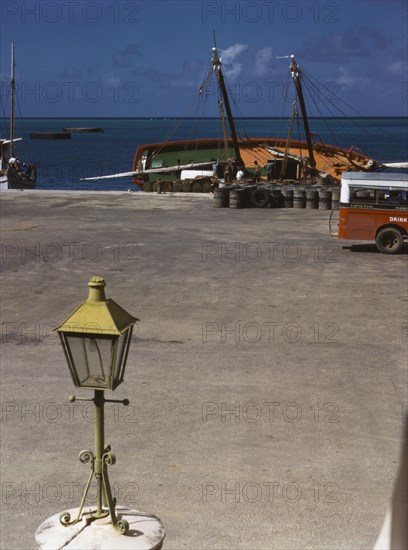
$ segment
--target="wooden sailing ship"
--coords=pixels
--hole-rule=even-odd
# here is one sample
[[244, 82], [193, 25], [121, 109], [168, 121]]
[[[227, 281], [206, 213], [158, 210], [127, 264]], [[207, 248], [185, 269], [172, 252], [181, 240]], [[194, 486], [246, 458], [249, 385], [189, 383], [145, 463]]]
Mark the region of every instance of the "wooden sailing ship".
[[[273, 164], [274, 178], [279, 181], [295, 181], [312, 182], [314, 177], [321, 177], [328, 182], [339, 182], [344, 171], [371, 171], [381, 167], [378, 162], [352, 148], [346, 149], [332, 145], [312, 141], [301, 82], [302, 74], [293, 54], [291, 58], [290, 69], [296, 92], [297, 101], [294, 103], [288, 136], [284, 138], [242, 138], [238, 136], [231, 110], [220, 59], [215, 46], [212, 50], [212, 64], [210, 70], [215, 73], [222, 99], [220, 104], [224, 135], [220, 139], [185, 140], [141, 145], [137, 148], [133, 163], [134, 182], [142, 188], [149, 182], [159, 180], [175, 180], [188, 175], [189, 170], [193, 174], [200, 170], [205, 174], [210, 174], [216, 161], [225, 167], [232, 161], [234, 171], [240, 166], [244, 168], [249, 178], [254, 171], [256, 164], [263, 167], [269, 162]], [[294, 120], [300, 108], [306, 138], [304, 141], [292, 139], [290, 135]], [[229, 137], [226, 130], [227, 120], [229, 128]]]
[[[239, 136], [236, 130], [222, 68], [222, 64], [216, 47], [213, 47], [209, 71], [199, 91], [200, 95], [206, 82], [215, 73], [220, 95], [219, 105], [223, 131], [222, 137], [195, 140], [189, 139], [139, 145], [134, 156], [132, 171], [105, 176], [84, 178], [89, 181], [94, 180], [133, 176], [133, 182], [144, 190], [151, 190], [155, 182], [165, 182], [168, 189], [178, 190], [183, 180], [204, 176], [210, 178], [215, 174], [220, 181], [228, 173], [227, 181], [233, 179], [240, 168], [244, 171], [247, 180], [252, 179], [257, 166], [261, 168], [261, 181], [297, 182], [308, 184], [319, 182], [339, 184], [343, 171], [372, 171], [391, 166], [405, 167], [407, 163], [383, 164], [357, 150], [353, 147], [345, 148], [313, 140], [309, 125], [302, 85], [302, 72], [293, 55], [290, 56], [290, 70], [296, 93], [286, 137], [273, 138], [269, 137], [248, 138]], [[299, 110], [303, 125], [305, 140], [293, 139], [292, 132], [295, 120], [299, 118]], [[267, 173], [265, 169], [269, 162], [273, 167], [273, 171]], [[173, 188], [173, 183], [178, 186]]]

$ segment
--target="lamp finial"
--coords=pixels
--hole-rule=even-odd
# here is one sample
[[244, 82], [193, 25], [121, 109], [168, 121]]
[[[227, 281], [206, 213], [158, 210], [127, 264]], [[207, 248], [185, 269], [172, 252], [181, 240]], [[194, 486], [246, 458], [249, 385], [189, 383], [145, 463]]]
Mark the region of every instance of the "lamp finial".
[[87, 301], [106, 301], [104, 289], [106, 285], [105, 281], [103, 277], [95, 276], [89, 280], [88, 285], [89, 289], [89, 293]]

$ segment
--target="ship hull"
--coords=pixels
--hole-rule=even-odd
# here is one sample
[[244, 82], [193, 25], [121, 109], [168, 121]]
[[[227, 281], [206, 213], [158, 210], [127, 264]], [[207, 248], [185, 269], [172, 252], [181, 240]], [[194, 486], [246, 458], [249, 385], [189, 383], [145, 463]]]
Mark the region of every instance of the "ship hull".
[[[134, 183], [142, 187], [145, 182], [164, 181], [173, 181], [181, 177], [181, 170], [177, 170], [177, 166], [196, 165], [200, 163], [209, 170], [216, 161], [224, 162], [229, 158], [234, 158], [234, 151], [231, 140], [228, 141], [228, 150], [225, 151], [224, 139], [205, 139], [198, 141], [192, 141], [188, 140], [142, 145], [137, 148], [132, 167], [135, 172], [139, 171], [139, 175], [135, 176]], [[251, 173], [255, 166], [255, 161], [262, 167], [261, 180], [267, 180], [267, 175], [264, 167], [268, 161], [275, 161], [275, 178], [282, 180], [305, 180], [310, 172], [308, 168], [308, 153], [307, 142], [274, 138], [249, 138], [239, 142], [239, 149], [242, 160], [247, 170]], [[317, 172], [329, 175], [334, 182], [340, 182], [341, 174], [346, 171], [358, 171], [373, 170], [376, 164], [368, 157], [352, 149], [348, 150], [326, 144], [313, 144]]]

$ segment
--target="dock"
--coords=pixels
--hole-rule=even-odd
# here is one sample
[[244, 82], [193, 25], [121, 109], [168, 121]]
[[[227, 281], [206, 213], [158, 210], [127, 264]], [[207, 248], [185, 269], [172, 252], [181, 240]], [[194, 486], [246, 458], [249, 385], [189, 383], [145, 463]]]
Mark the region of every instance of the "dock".
[[[407, 313], [407, 255], [386, 256], [378, 252], [374, 243], [345, 243], [330, 237], [326, 210], [213, 208], [212, 195], [109, 192], [10, 191], [0, 193], [2, 248], [2, 467], [3, 492], [1, 537], [3, 548], [34, 548], [34, 531], [48, 516], [77, 506], [90, 469], [77, 461], [78, 452], [92, 444], [90, 409], [84, 402], [69, 403], [68, 396], [74, 392], [61, 346], [53, 329], [87, 296], [86, 283], [93, 274], [105, 277], [109, 296], [140, 319], [135, 330], [124, 383], [115, 391], [114, 399], [130, 399], [130, 407], [106, 407], [106, 436], [118, 459], [109, 476], [120, 504], [155, 512], [167, 529], [166, 548], [316, 549], [372, 548], [382, 525], [397, 473], [406, 397], [408, 324]], [[18, 518], [24, 522], [24, 529], [9, 529]]]

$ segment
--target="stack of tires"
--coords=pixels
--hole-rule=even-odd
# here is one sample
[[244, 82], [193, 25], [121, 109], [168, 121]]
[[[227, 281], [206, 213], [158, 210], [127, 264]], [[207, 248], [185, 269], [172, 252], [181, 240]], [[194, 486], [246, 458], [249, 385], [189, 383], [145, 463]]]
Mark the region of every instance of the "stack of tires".
[[228, 208], [229, 206], [229, 200], [230, 190], [227, 188], [218, 188], [214, 190], [214, 201], [213, 206], [216, 208]]
[[258, 208], [264, 208], [268, 207], [271, 201], [271, 195], [269, 187], [257, 187], [251, 191], [250, 198], [250, 202], [251, 206]]
[[318, 209], [319, 205], [319, 197], [318, 190], [314, 188], [310, 188], [306, 190], [305, 194], [306, 202], [306, 206], [305, 204], [306, 209]]
[[291, 187], [286, 186], [282, 188], [282, 193], [284, 200], [284, 208], [293, 208], [294, 206], [294, 189]]
[[331, 189], [320, 188], [319, 191], [319, 209], [324, 210], [331, 210], [332, 204], [332, 193]]
[[246, 208], [248, 205], [248, 198], [249, 194], [247, 189], [243, 188], [237, 188], [229, 190], [229, 207], [235, 209]]
[[301, 209], [306, 208], [306, 190], [303, 188], [295, 188], [293, 194], [293, 206], [294, 208]]
[[314, 209], [327, 210], [339, 208], [340, 188], [330, 188], [319, 186], [308, 187], [292, 186], [288, 185], [278, 186], [274, 185], [244, 186], [225, 185], [214, 190], [214, 207], [223, 208], [228, 207], [236, 209], [251, 207], [254, 208], [283, 208], [306, 209]]

